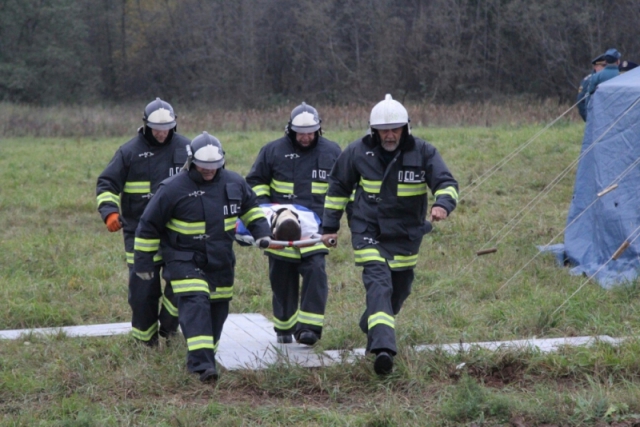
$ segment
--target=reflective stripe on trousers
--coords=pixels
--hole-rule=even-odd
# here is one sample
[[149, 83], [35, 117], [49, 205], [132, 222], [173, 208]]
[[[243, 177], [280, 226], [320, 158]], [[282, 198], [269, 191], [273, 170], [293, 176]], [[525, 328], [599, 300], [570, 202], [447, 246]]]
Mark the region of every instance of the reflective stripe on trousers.
[[368, 334], [369, 351], [373, 351], [385, 349], [396, 355], [397, 351], [395, 336], [395, 317], [400, 311], [404, 302], [411, 292], [411, 288], [414, 277], [413, 269], [398, 271], [392, 271], [386, 263], [380, 262], [368, 262], [363, 265], [362, 279], [366, 290], [366, 307], [359, 324], [362, 331]]

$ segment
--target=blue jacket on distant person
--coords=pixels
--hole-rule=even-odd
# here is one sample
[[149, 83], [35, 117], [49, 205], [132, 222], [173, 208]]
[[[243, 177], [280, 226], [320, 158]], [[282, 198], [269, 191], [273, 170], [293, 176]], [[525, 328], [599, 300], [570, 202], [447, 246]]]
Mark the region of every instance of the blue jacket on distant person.
[[587, 95], [591, 79], [594, 75], [593, 73], [584, 77], [581, 82], [576, 100], [578, 104], [578, 111], [582, 119], [586, 122], [587, 112], [587, 103], [588, 99]]
[[597, 73], [592, 76], [589, 83], [589, 94], [593, 94], [595, 91], [598, 85], [615, 77], [619, 76], [619, 70], [617, 64], [607, 64], [604, 69]]

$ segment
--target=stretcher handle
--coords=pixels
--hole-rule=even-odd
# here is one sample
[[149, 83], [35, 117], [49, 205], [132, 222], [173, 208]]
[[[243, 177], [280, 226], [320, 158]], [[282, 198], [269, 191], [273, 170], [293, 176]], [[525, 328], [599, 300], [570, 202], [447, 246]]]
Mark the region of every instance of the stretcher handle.
[[[260, 241], [260, 249], [267, 249], [271, 245], [277, 246], [292, 247], [304, 246], [318, 243], [322, 241], [321, 237], [316, 237], [308, 239], [293, 241], [264, 240]], [[335, 243], [335, 239], [330, 239], [329, 244], [333, 246]]]

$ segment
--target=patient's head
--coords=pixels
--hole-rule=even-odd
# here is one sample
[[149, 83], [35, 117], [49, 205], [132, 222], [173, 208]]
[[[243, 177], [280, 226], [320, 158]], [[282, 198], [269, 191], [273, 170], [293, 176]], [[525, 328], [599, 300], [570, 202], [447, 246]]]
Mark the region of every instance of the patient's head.
[[295, 241], [301, 239], [301, 228], [297, 214], [289, 209], [285, 208], [281, 208], [273, 214], [272, 223], [272, 234], [275, 240], [284, 241]]

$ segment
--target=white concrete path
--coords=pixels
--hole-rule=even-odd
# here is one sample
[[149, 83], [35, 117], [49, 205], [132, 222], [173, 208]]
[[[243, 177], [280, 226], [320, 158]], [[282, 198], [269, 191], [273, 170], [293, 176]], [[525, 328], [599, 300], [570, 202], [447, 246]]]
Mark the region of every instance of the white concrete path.
[[[220, 344], [216, 357], [220, 365], [229, 370], [248, 369], [263, 369], [276, 363], [294, 364], [306, 367], [315, 367], [343, 362], [351, 362], [365, 355], [364, 349], [326, 351], [322, 353], [316, 353], [308, 346], [297, 344], [277, 344], [273, 324], [261, 314], [230, 314], [225, 324]], [[422, 345], [414, 348], [418, 351], [431, 351], [439, 349], [449, 353], [466, 352], [476, 348], [482, 348], [494, 351], [499, 350], [511, 350], [536, 349], [542, 352], [556, 351], [563, 346], [590, 346], [597, 342], [605, 342], [615, 345], [626, 339], [603, 336], [520, 340], [514, 341], [467, 343], [436, 345]], [[85, 336], [108, 336], [130, 333], [131, 323], [122, 323], [35, 329], [11, 330], [0, 331], [0, 339], [17, 339], [26, 334], [56, 335], [60, 332], [72, 337]]]

